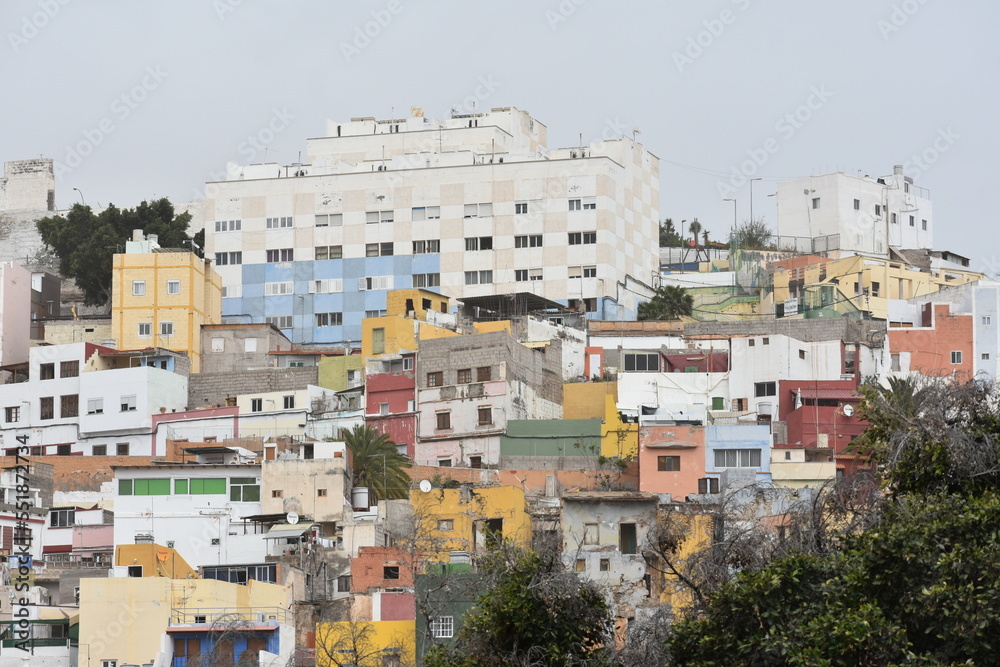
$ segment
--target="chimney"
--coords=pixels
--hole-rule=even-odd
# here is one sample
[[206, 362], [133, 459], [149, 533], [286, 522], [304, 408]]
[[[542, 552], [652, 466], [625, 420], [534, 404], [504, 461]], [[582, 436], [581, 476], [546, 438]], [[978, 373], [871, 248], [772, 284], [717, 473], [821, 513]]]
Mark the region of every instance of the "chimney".
[[894, 165], [894, 175], [902, 176], [903, 174], [903, 165]]

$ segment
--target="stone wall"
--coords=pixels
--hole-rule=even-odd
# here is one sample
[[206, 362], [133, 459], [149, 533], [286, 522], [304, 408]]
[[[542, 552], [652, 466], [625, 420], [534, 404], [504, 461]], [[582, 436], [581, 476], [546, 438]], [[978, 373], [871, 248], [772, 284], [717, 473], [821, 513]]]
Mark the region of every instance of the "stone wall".
[[188, 405], [193, 408], [209, 405], [225, 405], [227, 398], [242, 395], [289, 390], [303, 389], [308, 385], [318, 385], [318, 366], [297, 368], [269, 368], [236, 372], [192, 374], [189, 379]]

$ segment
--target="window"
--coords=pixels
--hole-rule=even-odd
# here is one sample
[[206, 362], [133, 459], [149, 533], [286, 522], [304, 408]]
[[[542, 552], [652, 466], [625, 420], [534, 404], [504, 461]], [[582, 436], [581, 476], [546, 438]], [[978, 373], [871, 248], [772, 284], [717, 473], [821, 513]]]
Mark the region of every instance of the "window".
[[136, 410], [136, 395], [125, 395], [120, 397], [120, 411], [124, 412]]
[[428, 387], [432, 387], [441, 386], [443, 383], [443, 372], [438, 371], [427, 373], [426, 377], [427, 381], [426, 383]]
[[619, 543], [620, 551], [624, 554], [637, 554], [637, 537], [636, 524], [632, 523], [621, 523], [619, 526]]
[[437, 521], [437, 530], [446, 532], [454, 530], [454, 523], [452, 519], [441, 519]]
[[876, 218], [880, 217], [882, 213], [882, 208], [880, 204], [875, 204], [874, 209], [874, 213]]
[[262, 412], [263, 399], [259, 398], [251, 398], [251, 412]]
[[132, 292], [133, 296], [144, 296], [146, 292], [145, 285], [145, 281], [132, 281]]
[[815, 209], [819, 209], [820, 207], [821, 199], [817, 197], [816, 198], [812, 198], [812, 208]]
[[440, 206], [429, 206], [427, 207], [414, 207], [412, 210], [412, 221], [418, 221], [431, 220], [440, 218]]
[[293, 319], [291, 315], [284, 315], [280, 316], [269, 316], [265, 317], [265, 322], [274, 326], [279, 329], [291, 329], [293, 325]]
[[981, 355], [981, 359], [984, 360], [989, 360], [990, 358], [990, 354], [988, 353], [982, 353]]
[[543, 239], [542, 235], [521, 235], [519, 236], [515, 236], [515, 248], [539, 247], [543, 247]]
[[469, 467], [475, 469], [482, 469], [482, 456], [477, 455], [469, 456]]
[[151, 331], [152, 323], [148, 322], [138, 322], [137, 333], [138, 337], [143, 338], [147, 338], [151, 337]]
[[489, 250], [493, 249], [493, 237], [467, 237], [465, 240], [465, 247], [466, 251]]
[[522, 215], [528, 213], [528, 202], [515, 202], [515, 215]]
[[657, 456], [657, 470], [661, 472], [666, 471], [680, 471], [680, 456]]
[[776, 396], [776, 382], [755, 382], [754, 387], [755, 397], [772, 396]]
[[40, 419], [45, 420], [54, 418], [54, 397], [42, 397], [40, 400]]
[[715, 468], [753, 468], [760, 467], [761, 463], [761, 453], [759, 449], [719, 449], [714, 452]]
[[757, 344], [756, 343], [755, 339], [752, 339], [752, 338], [748, 340], [748, 347], [753, 347]]
[[283, 409], [289, 410], [295, 408], [295, 395], [287, 395], [283, 397]]
[[215, 232], [237, 231], [241, 230], [241, 222], [240, 218], [235, 220], [229, 220], [215, 221]]
[[118, 667], [118, 661], [116, 660], [102, 660], [101, 663], [101, 667]]
[[260, 486], [258, 481], [254, 478], [230, 478], [230, 500], [237, 502], [256, 502], [260, 501]]
[[75, 361], [64, 361], [60, 363], [60, 377], [64, 378], [77, 377], [79, 376], [79, 362], [74, 360]]
[[413, 287], [420, 288], [433, 287], [440, 286], [440, 273], [428, 273], [424, 274], [413, 274]]
[[962, 364], [962, 351], [951, 351], [950, 356], [951, 364]]
[[580, 199], [570, 199], [568, 202], [569, 205], [568, 208], [569, 211], [578, 211], [582, 209], [582, 204]]
[[69, 527], [75, 525], [75, 509], [54, 509], [50, 511], [50, 527]]
[[438, 462], [438, 467], [452, 467], [452, 462], [450, 458], [446, 458], [448, 459], [439, 459]]
[[328, 293], [339, 293], [343, 291], [343, 279], [335, 278], [337, 279], [325, 279], [313, 280], [309, 282], [308, 287], [309, 293], [325, 294]]
[[450, 412], [440, 412], [436, 413], [436, 430], [444, 430], [451, 429]]
[[390, 580], [398, 580], [400, 577], [399, 566], [383, 566], [383, 579]]
[[294, 294], [294, 281], [281, 281], [279, 282], [265, 282], [264, 287], [264, 295], [268, 296], [289, 295]]
[[392, 223], [394, 220], [393, 210], [384, 210], [382, 211], [368, 211], [366, 214], [366, 223], [370, 224], [387, 223]]
[[922, 231], [927, 231], [928, 227], [928, 222], [926, 219], [922, 219]]
[[45, 364], [40, 364], [39, 369], [39, 376], [40, 380], [49, 380], [55, 378], [55, 363], [47, 363]]
[[426, 240], [418, 240], [412, 242], [413, 254], [435, 254], [440, 253], [440, 240], [436, 239], [430, 239]]
[[283, 497], [283, 490], [273, 489], [272, 492], [272, 498], [275, 499], [279, 499]]
[[364, 277], [359, 279], [359, 291], [384, 290], [393, 289], [394, 276], [374, 276]]
[[294, 249], [290, 248], [285, 248], [283, 249], [270, 249], [266, 251], [266, 263], [289, 262], [294, 261]]
[[593, 278], [597, 277], [597, 266], [583, 266], [582, 269], [584, 278]]
[[129, 443], [116, 443], [116, 456], [128, 456], [130, 448]]
[[171, 322], [160, 322], [160, 336], [171, 336], [174, 334], [173, 323]]
[[337, 214], [317, 214], [315, 217], [315, 227], [332, 226], [343, 226], [343, 215], [339, 213]]
[[577, 558], [575, 562], [575, 570], [578, 572], [582, 572], [586, 571], [586, 560], [581, 558]]
[[880, 294], [880, 283], [872, 281], [871, 286], [871, 297], [878, 297]]
[[524, 282], [528, 281], [528, 269], [515, 269], [515, 281], [520, 282]]
[[853, 202], [854, 210], [859, 211], [861, 207], [861, 203], [859, 199], [854, 199]]
[[317, 489], [317, 497], [327, 497], [327, 489], [323, 488], [319, 489]]
[[803, 360], [806, 359], [806, 351], [801, 349], [799, 350], [798, 351], [798, 357]]
[[596, 210], [596, 197], [586, 197], [582, 199], [582, 210]]
[[606, 558], [601, 558], [599, 561], [599, 567], [600, 571], [610, 571], [610, 559]]
[[485, 270], [483, 271], [468, 271], [464, 272], [465, 280], [465, 285], [489, 284], [493, 282], [493, 274], [492, 270]]
[[493, 425], [492, 408], [488, 406], [485, 407], [479, 407], [477, 413], [478, 411], [478, 424], [482, 426], [483, 425]]
[[20, 406], [16, 406], [12, 407], [5, 407], [5, 422], [10, 423], [19, 421], [20, 417]]
[[226, 252], [216, 253], [215, 260], [217, 265], [237, 265], [242, 264], [242, 251], [235, 251], [233, 252]]
[[982, 319], [982, 325], [985, 326], [990, 326], [991, 324], [991, 316], [983, 316]]
[[316, 319], [316, 327], [342, 326], [342, 313], [338, 312], [332, 312], [330, 313], [318, 313], [315, 315]]
[[433, 638], [452, 638], [454, 635], [454, 616], [438, 616], [431, 619], [430, 627]]
[[762, 339], [762, 345], [769, 345], [769, 338], [767, 337], [763, 338]]
[[94, 445], [92, 448], [92, 456], [107, 456], [107, 445]]
[[180, 280], [168, 280], [167, 283], [166, 290], [168, 295], [180, 295]]
[[383, 309], [381, 310], [365, 310], [365, 318], [370, 318], [383, 317], [387, 315], [387, 311]]
[[491, 380], [491, 366], [486, 366], [482, 367], [477, 367], [477, 382], [483, 382]]
[[315, 248], [314, 255], [314, 260], [342, 259], [343, 255], [343, 249], [342, 245], [335, 245], [333, 246], [319, 246]]
[[596, 244], [597, 240], [597, 234], [595, 230], [591, 232], [572, 232], [568, 233], [568, 241], [569, 245], [592, 244]]
[[461, 369], [457, 371], [457, 384], [466, 384], [472, 382], [472, 371], [470, 367], [466, 369]]
[[79, 414], [79, 395], [64, 395], [60, 397], [60, 410], [61, 418], [68, 418], [77, 417]]
[[481, 203], [479, 204], [466, 204], [464, 208], [464, 218], [491, 217], [492, 215], [492, 203]]
[[290, 216], [283, 216], [281, 217], [270, 217], [266, 218], [266, 228], [270, 229], [289, 228], [293, 227], [293, 218]]
[[911, 215], [909, 217], [909, 226], [911, 227], [915, 227], [915, 216]]
[[658, 371], [659, 367], [658, 363], [659, 359], [659, 353], [627, 353], [624, 355], [625, 361], [625, 371]]
[[599, 524], [595, 522], [596, 523], [585, 523], [584, 526], [583, 541], [584, 545], [595, 545], [599, 544]]
[[898, 215], [894, 212], [890, 214], [890, 218], [891, 224], [898, 224], [897, 216]]

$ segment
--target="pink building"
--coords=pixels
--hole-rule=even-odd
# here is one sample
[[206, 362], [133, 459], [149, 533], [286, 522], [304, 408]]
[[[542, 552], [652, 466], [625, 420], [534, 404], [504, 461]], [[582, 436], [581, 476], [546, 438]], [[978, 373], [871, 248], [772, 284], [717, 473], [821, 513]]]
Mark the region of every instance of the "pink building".
[[698, 479], [705, 477], [705, 428], [701, 426], [655, 425], [642, 425], [639, 430], [639, 491], [670, 494], [673, 500], [684, 500], [688, 495], [698, 493]]
[[416, 435], [416, 381], [413, 369], [413, 355], [406, 355], [400, 365], [396, 359], [391, 367], [388, 361], [383, 363], [384, 371], [368, 375], [365, 382], [366, 402], [365, 420], [369, 424], [391, 438], [397, 445], [400, 452], [413, 459], [414, 455], [414, 446]]

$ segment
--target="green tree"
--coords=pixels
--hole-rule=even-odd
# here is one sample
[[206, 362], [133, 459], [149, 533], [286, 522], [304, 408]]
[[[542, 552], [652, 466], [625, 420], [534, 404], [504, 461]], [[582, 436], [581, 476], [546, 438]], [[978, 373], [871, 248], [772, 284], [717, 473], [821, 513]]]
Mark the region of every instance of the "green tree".
[[653, 297], [650, 301], [640, 304], [638, 310], [638, 320], [642, 321], [665, 320], [675, 320], [683, 316], [690, 316], [693, 311], [693, 297], [683, 288], [679, 286], [669, 285], [657, 289]]
[[659, 232], [659, 247], [681, 247], [683, 244], [682, 239], [675, 226], [671, 218], [667, 218], [660, 223]]
[[73, 279], [84, 293], [86, 305], [106, 305], [111, 298], [112, 280], [112, 257], [117, 252], [124, 252], [125, 243], [132, 238], [132, 230], [141, 229], [147, 234], [158, 234], [160, 247], [171, 248], [188, 247], [189, 237], [187, 232], [191, 217], [189, 213], [176, 214], [173, 206], [165, 197], [151, 202], [144, 201], [133, 209], [119, 209], [112, 205], [97, 215], [89, 206], [75, 204], [65, 217], [51, 216], [36, 221], [42, 240], [59, 256], [59, 270], [63, 277]]
[[762, 218], [746, 221], [733, 231], [730, 241], [731, 248], [737, 248], [747, 250], [776, 250], [775, 239], [773, 233]]
[[702, 225], [696, 219], [689, 224], [689, 230], [692, 236], [695, 246], [698, 242], [698, 237], [702, 230]]
[[505, 667], [509, 665], [542, 665], [565, 666], [597, 663], [600, 652], [611, 643], [613, 625], [610, 611], [602, 591], [594, 584], [563, 568], [557, 555], [532, 552], [505, 543], [488, 553], [477, 562], [483, 590], [471, 612], [464, 617], [453, 648], [434, 647], [426, 658], [427, 667]]
[[352, 455], [353, 483], [355, 487], [368, 487], [380, 499], [399, 499], [408, 498], [411, 480], [406, 470], [412, 466], [406, 457], [398, 453], [395, 443], [387, 435], [368, 425], [357, 425], [346, 434], [345, 442]]

